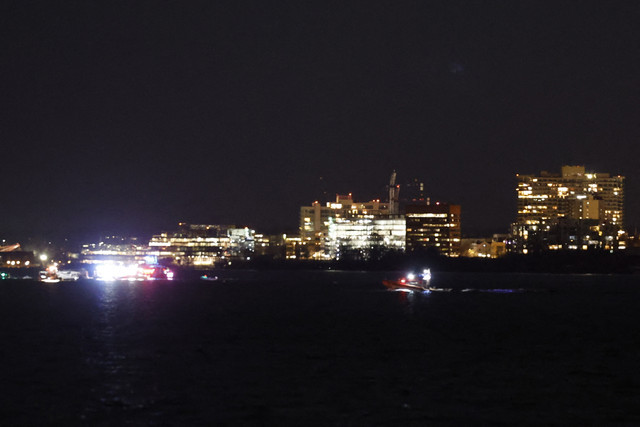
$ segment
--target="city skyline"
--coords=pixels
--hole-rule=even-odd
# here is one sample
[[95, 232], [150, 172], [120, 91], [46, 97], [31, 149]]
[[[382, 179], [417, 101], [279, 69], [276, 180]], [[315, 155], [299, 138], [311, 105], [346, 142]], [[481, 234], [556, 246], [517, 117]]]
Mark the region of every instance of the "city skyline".
[[601, 171], [587, 171], [583, 165], [562, 165], [559, 172], [542, 171], [536, 175], [528, 174], [518, 175], [517, 198], [517, 219], [511, 226], [511, 233], [496, 233], [491, 236], [464, 236], [461, 232], [461, 206], [441, 201], [432, 201], [424, 195], [422, 182], [413, 181], [405, 185], [408, 194], [402, 197], [395, 170], [391, 175], [388, 187], [388, 201], [377, 199], [365, 201], [355, 199], [352, 194], [338, 195], [331, 201], [314, 201], [311, 205], [300, 206], [299, 229], [293, 233], [270, 233], [237, 224], [197, 224], [181, 222], [170, 230], [159, 230], [149, 239], [139, 236], [102, 236], [97, 240], [81, 242], [82, 248], [69, 241], [62, 247], [30, 244], [28, 251], [22, 251], [19, 244], [0, 246], [2, 265], [7, 268], [24, 268], [39, 260], [48, 261], [51, 254], [57, 254], [51, 271], [55, 273], [57, 266], [73, 263], [126, 266], [116, 274], [131, 275], [133, 263], [161, 262], [188, 267], [210, 267], [258, 259], [264, 262], [268, 260], [373, 262], [398, 258], [401, 254], [438, 255], [451, 258], [464, 257], [497, 258], [510, 254], [533, 255], [587, 251], [592, 253], [637, 252], [637, 235], [628, 236], [624, 227], [625, 177]]
[[[442, 203], [446, 205], [452, 203], [449, 199], [434, 199], [422, 191], [423, 183], [416, 178], [403, 183], [398, 182], [395, 169], [392, 174], [395, 189], [392, 196], [389, 183], [382, 190], [388, 194], [376, 194], [369, 201], [350, 192], [345, 194], [335, 193], [320, 189], [310, 206], [298, 206], [297, 222], [276, 228], [272, 227], [260, 228], [251, 223], [242, 223], [231, 219], [228, 224], [242, 228], [249, 227], [259, 232], [270, 234], [293, 233], [305, 237], [304, 217], [310, 214], [304, 210], [312, 209], [312, 206], [331, 206], [331, 211], [337, 203], [341, 203], [345, 209], [352, 204], [360, 209], [368, 210], [376, 216], [381, 216], [389, 215], [392, 197], [396, 197], [395, 204], [400, 203], [400, 207], [395, 208], [400, 216], [404, 217], [405, 213], [404, 205], [420, 204], [433, 205]], [[109, 236], [126, 238], [133, 237], [140, 237], [145, 238], [157, 233], [170, 231], [175, 229], [176, 223], [179, 227], [185, 223], [196, 223], [182, 219], [173, 223], [160, 228], [145, 231], [137, 230], [130, 232], [121, 232], [122, 229], [102, 229], [87, 233], [68, 231], [64, 233], [46, 232], [39, 235], [35, 234], [14, 235], [10, 232], [5, 235], [11, 239], [3, 244], [22, 239], [38, 239], [68, 240], [76, 243], [97, 242], [95, 239], [109, 238]], [[521, 194], [522, 176], [527, 177], [535, 175], [516, 174], [516, 178], [521, 182], [514, 189], [514, 200], [518, 207], [512, 213], [515, 220], [508, 224], [504, 224], [498, 229], [479, 228], [471, 231], [462, 227], [464, 237], [486, 237], [496, 233], [509, 233], [522, 215], [519, 210], [522, 204]], [[581, 165], [563, 165], [558, 171], [568, 168], [573, 169], [586, 170], [587, 176], [607, 176], [611, 174], [589, 170]], [[553, 177], [560, 176], [556, 170], [542, 171], [541, 174]], [[624, 180], [624, 176], [616, 175], [616, 179]], [[202, 221], [203, 224], [215, 224], [212, 222]], [[630, 231], [625, 222], [623, 229]], [[624, 205], [620, 204], [624, 213]]]
[[574, 164], [627, 177], [625, 225], [633, 231], [640, 216], [638, 157], [640, 75], [638, 5], [619, 3], [580, 2], [580, 7], [568, 3], [520, 2], [513, 4], [455, 2], [438, 3], [406, 2], [392, 6], [376, 2], [346, 4], [308, 3], [304, 5], [190, 2], [180, 5], [71, 3], [56, 5], [38, 1], [2, 5], [4, 64], [0, 77], [3, 93], [3, 177], [0, 236], [24, 236], [110, 233], [148, 234], [181, 221], [196, 223], [239, 223], [262, 229], [297, 228], [299, 206], [311, 204], [322, 192], [352, 194], [360, 201], [384, 197], [390, 171], [398, 170], [399, 182], [422, 179], [428, 197], [461, 205], [463, 232], [506, 231], [515, 217], [517, 175]]

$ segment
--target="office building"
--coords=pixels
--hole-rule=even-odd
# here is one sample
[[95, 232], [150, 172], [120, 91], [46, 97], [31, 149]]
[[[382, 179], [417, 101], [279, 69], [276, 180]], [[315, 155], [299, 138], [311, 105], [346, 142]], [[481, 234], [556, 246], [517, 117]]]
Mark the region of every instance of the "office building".
[[407, 204], [405, 208], [406, 230], [406, 248], [407, 252], [434, 250], [443, 255], [454, 257], [460, 255], [461, 229], [460, 217], [461, 213], [461, 206], [439, 202], [434, 204], [421, 203], [417, 204]]
[[341, 259], [346, 258], [366, 260], [375, 259], [390, 251], [404, 251], [406, 239], [406, 226], [404, 218], [400, 217], [388, 218], [329, 218], [328, 239], [329, 256], [334, 259]]
[[155, 256], [159, 259], [170, 258], [177, 264], [181, 265], [204, 266], [211, 266], [234, 259], [249, 259], [254, 252], [255, 244], [254, 237], [255, 231], [246, 227], [242, 228], [226, 225], [191, 224], [179, 223], [178, 231], [172, 232], [166, 232], [153, 236], [149, 243], [149, 254]]
[[389, 215], [389, 204], [376, 200], [365, 202], [354, 202], [351, 192], [347, 195], [337, 195], [334, 203], [329, 202], [323, 205], [316, 201], [310, 206], [301, 206], [300, 211], [300, 232], [301, 244], [305, 246], [304, 257], [315, 259], [331, 259], [332, 243], [328, 241], [329, 237], [329, 225], [343, 219], [355, 220], [360, 219], [373, 219]]

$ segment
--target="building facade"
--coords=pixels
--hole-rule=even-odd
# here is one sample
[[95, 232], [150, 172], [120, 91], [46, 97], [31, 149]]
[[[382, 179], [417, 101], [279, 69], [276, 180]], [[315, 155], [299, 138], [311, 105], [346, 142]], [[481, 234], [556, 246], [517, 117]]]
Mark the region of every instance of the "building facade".
[[344, 218], [330, 219], [328, 230], [328, 240], [329, 256], [333, 259], [351, 258], [367, 260], [376, 258], [389, 251], [404, 251], [406, 242], [406, 224], [403, 217], [394, 218]]
[[365, 202], [354, 202], [352, 194], [346, 195], [337, 195], [334, 203], [329, 202], [323, 205], [316, 201], [310, 206], [301, 206], [300, 211], [300, 235], [301, 243], [304, 247], [304, 257], [312, 259], [331, 259], [332, 244], [329, 240], [329, 225], [344, 219], [352, 220], [380, 218], [389, 215], [389, 204], [376, 200]]
[[431, 204], [421, 203], [419, 204], [407, 204], [405, 208], [406, 230], [406, 250], [409, 252], [429, 250], [437, 250], [440, 254], [453, 257], [459, 256], [460, 252], [461, 232], [461, 206], [452, 204], [442, 203]]
[[560, 175], [543, 171], [538, 175], [517, 175], [517, 216], [512, 228], [516, 251], [522, 253], [550, 250], [565, 249], [573, 250], [595, 248], [614, 250], [624, 248], [624, 177], [619, 175], [613, 176], [607, 173], [587, 173], [584, 166], [562, 166]]
[[462, 238], [461, 241], [460, 256], [464, 257], [479, 258], [498, 258], [507, 254], [507, 244], [503, 238], [499, 237], [500, 236], [495, 234], [493, 238]]
[[81, 262], [88, 264], [98, 264], [107, 262], [120, 263], [129, 263], [142, 262], [148, 255], [149, 246], [140, 242], [134, 237], [110, 236], [105, 236], [100, 242], [83, 244], [80, 254]]
[[178, 231], [172, 232], [166, 232], [153, 236], [149, 243], [149, 254], [160, 258], [171, 258], [176, 264], [192, 266], [212, 266], [218, 263], [236, 259], [248, 259], [254, 253], [255, 245], [255, 230], [226, 225], [207, 225], [179, 223]]

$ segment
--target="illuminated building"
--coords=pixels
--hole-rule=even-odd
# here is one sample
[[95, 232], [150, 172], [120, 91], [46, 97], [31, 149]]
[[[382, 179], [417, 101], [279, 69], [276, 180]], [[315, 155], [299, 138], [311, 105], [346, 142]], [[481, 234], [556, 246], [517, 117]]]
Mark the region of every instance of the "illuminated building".
[[150, 250], [149, 254], [160, 258], [171, 258], [176, 264], [194, 266], [209, 266], [235, 259], [249, 259], [254, 251], [254, 239], [255, 231], [247, 228], [237, 228], [233, 226], [219, 225], [206, 225], [179, 223], [178, 232], [166, 232], [153, 236], [149, 243]]
[[460, 252], [461, 232], [460, 218], [461, 207], [457, 205], [442, 203], [431, 204], [422, 203], [418, 204], [409, 204], [405, 206], [406, 232], [406, 250], [410, 252], [430, 249], [437, 250], [440, 254], [453, 257], [458, 256]]
[[387, 251], [404, 251], [405, 247], [406, 228], [404, 218], [330, 218], [328, 230], [328, 245], [330, 258], [338, 259], [342, 258], [371, 259]]
[[327, 259], [331, 258], [332, 245], [329, 241], [329, 225], [343, 219], [355, 220], [360, 219], [371, 219], [389, 215], [389, 204], [376, 199], [369, 202], [354, 202], [351, 193], [347, 195], [337, 195], [335, 203], [328, 203], [324, 206], [316, 201], [310, 206], [304, 206], [300, 208], [300, 232], [301, 244], [305, 246], [308, 258], [321, 259]]
[[34, 266], [35, 259], [33, 252], [20, 250], [20, 244], [8, 246], [0, 246], [0, 268], [21, 268]]
[[303, 243], [299, 235], [292, 235], [286, 234], [269, 235], [255, 234], [255, 247], [254, 252], [256, 257], [264, 257], [272, 259], [304, 259], [308, 258], [306, 247]]
[[117, 236], [110, 236], [103, 238], [99, 243], [91, 243], [83, 244], [81, 252], [82, 263], [91, 264], [98, 264], [106, 261], [120, 263], [131, 263], [144, 261], [149, 249], [147, 245], [141, 244], [136, 237], [128, 238]]
[[461, 243], [460, 256], [467, 257], [492, 258], [497, 258], [506, 255], [506, 249], [507, 245], [505, 239], [501, 239], [499, 235], [494, 235], [494, 238], [465, 238], [461, 239]]
[[306, 255], [305, 249], [300, 236], [292, 236], [285, 234], [282, 235], [282, 240], [285, 250], [284, 249], [286, 259], [304, 259]]
[[512, 227], [516, 251], [523, 253], [542, 250], [599, 248], [611, 250], [624, 248], [623, 228], [624, 190], [624, 176], [611, 176], [607, 173], [585, 173], [585, 166], [562, 166], [560, 174], [552, 174], [544, 171], [537, 175], [517, 175], [517, 218]]
[[254, 252], [255, 256], [266, 257], [274, 259], [280, 259], [285, 258], [285, 239], [286, 235], [279, 234], [275, 235], [254, 234]]

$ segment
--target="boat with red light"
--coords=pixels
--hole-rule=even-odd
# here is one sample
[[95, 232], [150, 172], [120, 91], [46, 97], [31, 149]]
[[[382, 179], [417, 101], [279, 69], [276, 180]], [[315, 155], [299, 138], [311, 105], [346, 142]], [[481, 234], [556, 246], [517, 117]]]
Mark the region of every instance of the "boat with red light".
[[410, 292], [431, 292], [429, 286], [429, 282], [431, 278], [431, 274], [430, 269], [424, 269], [421, 274], [410, 273], [405, 276], [395, 280], [383, 280], [383, 285], [390, 290]]

